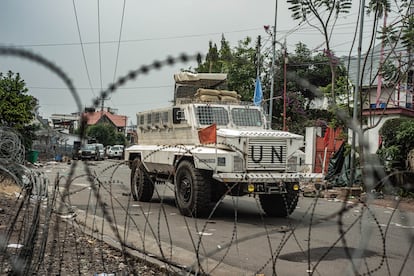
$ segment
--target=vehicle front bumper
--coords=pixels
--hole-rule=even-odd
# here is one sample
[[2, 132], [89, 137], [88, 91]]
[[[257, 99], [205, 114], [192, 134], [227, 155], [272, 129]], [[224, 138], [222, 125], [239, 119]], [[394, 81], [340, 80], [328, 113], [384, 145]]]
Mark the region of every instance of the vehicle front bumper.
[[281, 173], [259, 172], [254, 172], [252, 173], [214, 173], [213, 178], [221, 182], [232, 183], [263, 183], [286, 182], [322, 182], [325, 176], [321, 173]]

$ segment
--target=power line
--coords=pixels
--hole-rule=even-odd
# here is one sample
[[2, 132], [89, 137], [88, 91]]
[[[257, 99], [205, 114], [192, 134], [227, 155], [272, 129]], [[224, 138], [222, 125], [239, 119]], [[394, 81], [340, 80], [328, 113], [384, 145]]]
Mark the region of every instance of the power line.
[[118, 63], [119, 57], [119, 53], [121, 41], [122, 32], [123, 26], [124, 16], [125, 12], [126, 0], [124, 0], [123, 4], [123, 8], [122, 13], [121, 22], [119, 34], [117, 49], [117, 51], [115, 65], [114, 73], [113, 78], [113, 83], [115, 82], [115, 78], [116, 76]]
[[[172, 85], [160, 85], [156, 86], [147, 86], [129, 87], [122, 87], [116, 88], [119, 90], [125, 90], [144, 89], [148, 89], [165, 88], [172, 87]], [[68, 90], [68, 88], [66, 87], [52, 87], [34, 86], [28, 86], [27, 88], [31, 89], [48, 90]], [[80, 90], [86, 90], [91, 88], [82, 87], [78, 87], [75, 89]], [[92, 88], [95, 89], [100, 89], [98, 88]]]
[[[97, 10], [98, 36], [98, 46], [99, 64], [100, 83], [100, 91], [104, 90], [103, 89], [102, 72], [102, 61], [101, 52], [100, 33], [100, 9], [99, 0], [97, 0]], [[105, 100], [103, 96], [101, 96], [101, 102], [102, 100], [101, 107], [101, 111], [103, 111], [104, 103]]]
[[[113, 79], [112, 83], [115, 83], [116, 73], [117, 75], [117, 69], [118, 65], [120, 48], [122, 32], [123, 28], [124, 17], [125, 13], [126, 0], [124, 0], [123, 3], [123, 7], [122, 11], [121, 22], [120, 27], [118, 40], [116, 57], [115, 62], [115, 66], [114, 70]], [[115, 106], [115, 105], [111, 98], [110, 100], [113, 106]]]
[[[130, 43], [150, 41], [170, 40], [177, 39], [189, 38], [202, 37], [214, 35], [219, 35], [226, 34], [243, 32], [256, 31], [263, 29], [261, 28], [250, 28], [252, 29], [247, 29], [231, 31], [209, 33], [199, 34], [183, 35], [179, 36], [159, 37], [151, 38], [137, 39], [121, 40], [120, 43]], [[13, 45], [13, 47], [45, 47], [68, 46], [76, 46], [80, 44], [76, 42], [69, 42], [67, 43], [49, 43], [31, 44], [27, 44]], [[100, 42], [101, 45], [108, 44], [114, 44], [120, 42], [117, 40], [109, 40], [105, 41]], [[83, 42], [82, 45], [94, 45], [100, 43], [97, 41], [91, 41], [87, 42]], [[1, 42], [0, 45], [4, 45]]]
[[81, 48], [82, 52], [83, 59], [86, 71], [89, 84], [91, 91], [94, 97], [96, 97], [96, 96], [93, 89], [92, 90], [92, 85], [90, 76], [87, 64], [84, 48], [84, 44], [82, 43], [82, 39], [80, 30], [78, 18], [77, 14], [76, 7], [74, 0], [73, 1], [72, 0], [73, 4], [74, 11], [77, 27], [80, 43]]
[[150, 104], [159, 104], [163, 103], [170, 102], [173, 100], [171, 99], [167, 100], [163, 99], [161, 99], [157, 101], [141, 101], [138, 103], [133, 103], [119, 104], [116, 106], [140, 106]]

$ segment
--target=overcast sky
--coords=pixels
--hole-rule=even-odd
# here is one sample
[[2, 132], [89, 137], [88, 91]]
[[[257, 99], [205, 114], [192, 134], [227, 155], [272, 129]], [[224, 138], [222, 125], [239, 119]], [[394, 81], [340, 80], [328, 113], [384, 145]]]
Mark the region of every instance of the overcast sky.
[[[39, 0], [35, 1], [19, 0], [2, 0], [0, 12], [0, 46], [20, 46], [33, 51], [54, 62], [71, 78], [79, 92], [84, 106], [90, 106], [93, 99], [115, 79], [126, 74], [131, 70], [164, 58], [170, 55], [177, 56], [182, 53], [193, 54], [199, 52], [206, 54], [210, 40], [219, 45], [222, 33], [234, 48], [240, 40], [248, 36], [254, 39], [261, 34], [263, 43], [270, 39], [264, 31], [263, 25], [275, 25], [275, 0], [269, 0], [126, 0], [124, 12], [124, 0], [74, 0]], [[146, 109], [169, 106], [173, 96], [173, 74], [181, 69], [197, 65], [193, 62], [164, 68], [127, 83], [107, 100], [104, 105], [118, 109], [118, 113], [129, 117], [128, 124], [136, 122], [135, 113]], [[29, 89], [29, 93], [39, 99], [41, 116], [47, 117], [54, 113], [67, 114], [77, 111], [74, 99], [61, 80], [39, 65], [14, 57], [0, 56], [0, 72], [11, 70], [20, 73]], [[311, 27], [292, 20], [286, 1], [278, 1], [277, 25], [277, 39], [282, 42], [285, 38], [288, 46], [292, 51], [295, 44], [301, 41], [311, 49], [317, 51], [323, 50], [323, 36]], [[359, 1], [354, 1], [354, 7], [350, 14], [339, 18], [335, 34], [332, 39], [332, 47], [338, 55], [347, 55], [354, 35]], [[365, 27], [367, 40], [371, 23], [367, 22]], [[272, 45], [268, 41], [263, 48], [268, 48]], [[118, 59], [116, 72], [115, 66], [118, 55]], [[77, 19], [79, 24], [80, 36], [78, 30]], [[83, 52], [80, 41], [82, 38]], [[119, 53], [117, 56], [119, 39]]]

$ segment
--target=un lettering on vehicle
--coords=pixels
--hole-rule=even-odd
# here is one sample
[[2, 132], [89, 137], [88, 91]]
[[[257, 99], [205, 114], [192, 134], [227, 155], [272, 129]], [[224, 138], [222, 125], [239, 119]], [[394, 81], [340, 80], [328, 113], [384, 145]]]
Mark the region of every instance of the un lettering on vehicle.
[[265, 169], [282, 169], [286, 167], [287, 154], [287, 150], [286, 141], [279, 141], [260, 139], [261, 140], [251, 140], [249, 144], [248, 151], [248, 160], [247, 165], [249, 169], [258, 169], [256, 170]]

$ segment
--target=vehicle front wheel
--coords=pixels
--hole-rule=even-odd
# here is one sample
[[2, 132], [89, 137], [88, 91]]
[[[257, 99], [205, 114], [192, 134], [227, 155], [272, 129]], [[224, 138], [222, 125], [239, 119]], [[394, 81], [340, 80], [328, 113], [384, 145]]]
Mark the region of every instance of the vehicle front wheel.
[[145, 170], [145, 168], [142, 163], [140, 159], [135, 159], [132, 164], [131, 171], [130, 181], [131, 193], [132, 196], [135, 201], [148, 202], [150, 201], [153, 195], [154, 189], [154, 184], [148, 176], [148, 174]]
[[287, 193], [283, 194], [265, 194], [259, 195], [259, 200], [262, 208], [266, 215], [274, 217], [285, 217], [291, 214], [295, 209], [297, 205], [299, 196], [299, 191], [293, 190], [293, 184], [289, 184], [286, 189], [287, 189]]
[[211, 187], [210, 182], [206, 181], [201, 171], [195, 168], [192, 162], [185, 160], [178, 165], [176, 170], [175, 181], [175, 198], [177, 207], [182, 215], [196, 217], [208, 215], [211, 210]]

